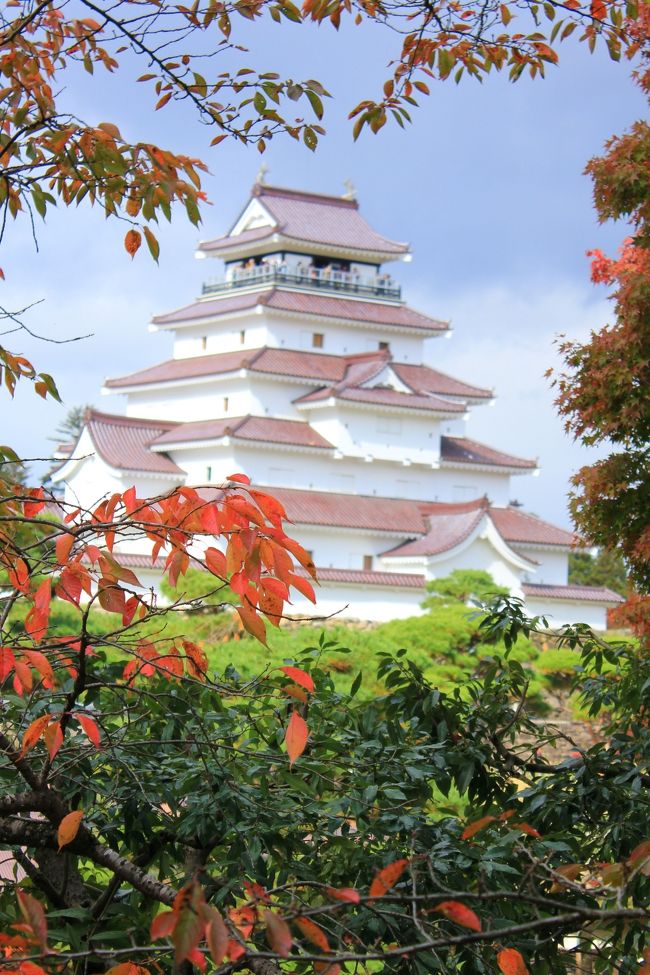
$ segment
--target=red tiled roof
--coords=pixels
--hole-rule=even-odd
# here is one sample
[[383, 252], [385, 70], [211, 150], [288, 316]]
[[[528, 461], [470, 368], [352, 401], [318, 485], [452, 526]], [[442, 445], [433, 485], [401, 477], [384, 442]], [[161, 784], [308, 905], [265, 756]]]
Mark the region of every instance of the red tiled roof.
[[244, 417], [234, 418], [226, 418], [182, 423], [163, 433], [154, 442], [155, 447], [167, 444], [174, 444], [195, 441], [213, 440], [228, 436], [233, 438], [323, 449], [333, 449], [332, 445], [305, 422], [248, 415]]
[[252, 196], [257, 197], [270, 214], [274, 222], [273, 226], [256, 228], [237, 236], [226, 236], [212, 241], [202, 242], [199, 246], [204, 252], [219, 252], [246, 242], [244, 234], [250, 235], [247, 240], [258, 240], [276, 233], [298, 240], [347, 249], [368, 251], [399, 256], [409, 251], [408, 245], [389, 240], [373, 230], [360, 213], [355, 200], [256, 184]]
[[436, 394], [462, 397], [469, 399], [491, 399], [493, 395], [492, 391], [471, 385], [456, 379], [442, 372], [423, 365], [412, 365], [401, 363], [393, 363], [392, 367], [398, 377], [410, 387], [418, 391]]
[[429, 334], [448, 330], [448, 323], [427, 316], [406, 306], [362, 300], [351, 299], [308, 292], [295, 292], [278, 288], [263, 291], [199, 301], [164, 315], [155, 316], [152, 320], [155, 324], [167, 325], [188, 321], [213, 318], [254, 308], [258, 305], [281, 311], [298, 314], [306, 314], [340, 320], [351, 320], [392, 327], [416, 329]]
[[486, 501], [483, 505], [466, 510], [446, 512], [441, 511], [430, 514], [429, 519], [429, 528], [426, 534], [419, 538], [399, 546], [382, 554], [382, 558], [436, 555], [449, 551], [457, 547], [468, 538], [483, 520], [488, 506]]
[[[288, 520], [293, 523], [377, 531], [387, 531], [405, 535], [420, 535], [427, 529], [418, 502], [400, 499], [330, 492], [269, 486], [263, 487], [282, 503], [287, 513]], [[220, 489], [213, 489], [218, 494]]]
[[[367, 586], [374, 585], [387, 587], [424, 589], [425, 583], [425, 576], [417, 574], [395, 572], [373, 571], [316, 567], [318, 581], [322, 583], [332, 582], [337, 583], [348, 583]], [[158, 558], [153, 565], [150, 557], [143, 554], [120, 552], [116, 550], [114, 554], [120, 563], [126, 567], [137, 569], [163, 568], [165, 563], [164, 558]], [[298, 569], [300, 575], [306, 574], [302, 569]], [[201, 568], [198, 562], [196, 567]]]
[[473, 464], [525, 469], [536, 469], [537, 465], [536, 461], [519, 458], [502, 452], [473, 440], [466, 438], [441, 436], [441, 461], [457, 464]]
[[524, 595], [538, 598], [618, 604], [626, 601], [623, 597], [607, 587], [592, 587], [573, 585], [567, 585], [533, 584], [527, 583], [522, 585]]
[[105, 462], [116, 469], [161, 473], [184, 477], [185, 472], [164, 454], [152, 452], [149, 448], [152, 441], [174, 427], [175, 422], [138, 419], [106, 414], [93, 410], [87, 415], [86, 426], [96, 450]]
[[337, 399], [406, 409], [421, 410], [441, 414], [448, 414], [465, 413], [465, 404], [430, 396], [420, 396], [388, 388], [378, 387], [347, 387], [341, 388], [327, 387], [294, 400], [295, 404], [300, 405], [325, 400], [331, 397]]
[[372, 571], [329, 568], [317, 568], [318, 581], [323, 582], [335, 582], [350, 583], [360, 585], [374, 585], [401, 588], [411, 588], [424, 589], [425, 583], [425, 576], [418, 574], [414, 574], [394, 572]]
[[546, 522], [534, 515], [526, 513], [516, 508], [492, 508], [490, 513], [493, 523], [504, 539], [511, 543], [538, 545], [555, 545], [573, 547], [578, 541], [578, 537], [573, 533]]

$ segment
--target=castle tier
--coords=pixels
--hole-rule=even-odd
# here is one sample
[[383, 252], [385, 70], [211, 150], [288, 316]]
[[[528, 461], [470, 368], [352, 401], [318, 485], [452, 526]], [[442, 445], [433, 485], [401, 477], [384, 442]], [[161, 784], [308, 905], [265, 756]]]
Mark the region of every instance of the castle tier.
[[[607, 608], [620, 601], [615, 592], [567, 585], [567, 561], [575, 536], [509, 505], [511, 477], [537, 473], [537, 462], [511, 455], [466, 437], [469, 408], [490, 402], [494, 393], [454, 378], [427, 363], [428, 340], [451, 334], [448, 325], [406, 305], [387, 263], [410, 259], [409, 246], [380, 236], [362, 217], [356, 200], [272, 187], [259, 183], [227, 236], [199, 244], [198, 257], [223, 259], [224, 273], [204, 283], [202, 296], [188, 306], [154, 318], [152, 328], [173, 333], [173, 359], [106, 382], [103, 392], [126, 395], [125, 416], [91, 411], [75, 448], [55, 475], [71, 499], [84, 505], [135, 483], [140, 496], [153, 495], [184, 482], [216, 491], [232, 471], [244, 471], [256, 485], [268, 487], [284, 505], [300, 542], [313, 553], [321, 584], [316, 611], [303, 601], [293, 605], [295, 614], [331, 613], [376, 620], [419, 613], [427, 581], [461, 567], [489, 570], [496, 582], [525, 599], [530, 613], [545, 613], [558, 624], [578, 620], [604, 627]], [[153, 585], [158, 573], [142, 553], [133, 550], [127, 556]]]

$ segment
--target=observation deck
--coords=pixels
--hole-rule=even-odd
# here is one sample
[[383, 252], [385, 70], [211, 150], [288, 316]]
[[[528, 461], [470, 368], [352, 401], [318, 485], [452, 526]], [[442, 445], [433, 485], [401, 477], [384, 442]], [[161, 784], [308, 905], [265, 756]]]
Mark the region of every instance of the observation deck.
[[210, 278], [203, 284], [202, 291], [203, 295], [227, 294], [245, 290], [276, 285], [287, 285], [292, 289], [304, 291], [332, 292], [352, 296], [381, 299], [397, 302], [401, 302], [401, 289], [387, 273], [376, 275], [365, 276], [358, 273], [306, 265], [290, 266], [282, 264], [260, 264], [250, 268], [238, 268], [225, 277]]

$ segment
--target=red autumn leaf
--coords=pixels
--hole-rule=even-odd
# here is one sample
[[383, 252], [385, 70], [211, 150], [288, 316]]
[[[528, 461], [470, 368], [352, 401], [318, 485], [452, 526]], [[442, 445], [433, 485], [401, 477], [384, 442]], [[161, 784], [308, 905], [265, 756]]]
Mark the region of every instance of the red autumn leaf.
[[35, 898], [26, 892], [18, 888], [17, 893], [18, 902], [21, 913], [32, 932], [37, 943], [43, 953], [48, 953], [47, 942], [47, 923], [44, 910], [42, 904]]
[[318, 948], [325, 953], [330, 951], [330, 946], [325, 932], [314, 922], [308, 918], [296, 917], [293, 922], [299, 929], [306, 939]]
[[152, 940], [171, 937], [176, 921], [176, 917], [175, 912], [171, 911], [163, 911], [156, 915], [151, 923], [150, 934]]
[[37, 489], [30, 489], [27, 493], [33, 500], [24, 502], [23, 509], [25, 517], [30, 519], [33, 518], [45, 508], [44, 492], [42, 487]]
[[141, 235], [136, 229], [130, 229], [126, 234], [124, 240], [124, 245], [127, 252], [132, 258], [134, 257], [141, 245], [142, 240]]
[[32, 608], [26, 617], [24, 625], [26, 630], [34, 642], [39, 643], [46, 634], [48, 625], [50, 608], [51, 594], [51, 579], [47, 578], [41, 583], [34, 595], [34, 603]]
[[100, 748], [100, 734], [98, 726], [94, 719], [87, 715], [80, 714], [76, 714], [75, 717], [90, 741], [96, 748]]
[[287, 573], [287, 582], [313, 603], [316, 604], [316, 598], [314, 590], [310, 582], [306, 579], [295, 573]]
[[110, 968], [104, 975], [149, 975], [149, 970], [141, 966], [139, 966], [131, 962], [124, 962]]
[[8, 569], [8, 575], [12, 586], [22, 592], [27, 592], [29, 588], [29, 572], [26, 563], [21, 558], [17, 558], [10, 569]]
[[477, 833], [490, 823], [496, 821], [496, 817], [491, 815], [486, 815], [467, 826], [461, 835], [461, 839], [466, 840], [472, 838]]
[[316, 572], [312, 557], [307, 550], [296, 541], [285, 536], [282, 540], [282, 544], [286, 550], [292, 554], [297, 560], [309, 573], [315, 580]]
[[281, 526], [282, 521], [287, 519], [286, 511], [281, 503], [273, 497], [265, 493], [253, 490], [249, 493], [260, 509], [269, 521], [274, 525]]
[[481, 923], [475, 912], [459, 902], [455, 901], [443, 901], [434, 910], [443, 915], [456, 924], [477, 932], [481, 932]]
[[55, 544], [55, 552], [58, 565], [64, 565], [67, 561], [75, 540], [75, 536], [71, 533], [67, 533], [58, 537]]
[[226, 480], [228, 481], [250, 485], [251, 482], [249, 477], [244, 474], [240, 473], [237, 473], [226, 476]]
[[508, 948], [500, 951], [497, 956], [497, 964], [503, 975], [529, 975], [528, 969], [520, 952], [516, 949]]
[[205, 553], [205, 563], [210, 572], [221, 578], [225, 578], [227, 574], [226, 558], [224, 553], [213, 547], [209, 547]]
[[370, 898], [380, 897], [384, 896], [393, 887], [409, 864], [409, 860], [405, 859], [400, 859], [384, 868], [376, 874], [371, 884], [369, 894]]
[[266, 925], [267, 939], [271, 948], [281, 957], [285, 958], [289, 955], [292, 944], [292, 936], [288, 925], [283, 919], [273, 912], [266, 910], [263, 915]]
[[205, 955], [198, 948], [193, 948], [188, 952], [186, 960], [199, 969], [200, 972], [205, 972], [207, 965]]
[[590, 11], [593, 18], [601, 21], [606, 18], [607, 10], [605, 0], [591, 0]]
[[315, 689], [314, 682], [310, 675], [301, 669], [293, 666], [285, 666], [280, 668], [282, 672], [283, 672], [295, 682], [312, 693]]
[[334, 962], [314, 961], [314, 971], [319, 975], [340, 975], [341, 971], [341, 967], [338, 963]]
[[43, 686], [48, 689], [53, 687], [55, 682], [53, 670], [49, 662], [42, 652], [32, 650], [24, 650], [23, 655], [28, 664], [37, 671], [43, 682]]
[[354, 903], [360, 903], [360, 894], [354, 888], [337, 888], [327, 887], [326, 891], [328, 895], [339, 901]]
[[536, 829], [525, 822], [520, 822], [514, 823], [514, 822], [510, 824], [510, 828], [519, 830], [525, 834], [535, 838], [540, 838], [541, 835]]
[[21, 697], [26, 692], [31, 692], [33, 685], [32, 674], [30, 669], [24, 661], [16, 659], [14, 661], [14, 688]]
[[212, 959], [216, 966], [220, 966], [227, 952], [229, 938], [228, 931], [219, 911], [211, 905], [206, 905], [203, 914], [203, 919], [205, 922], [205, 936], [210, 952]]
[[76, 810], [66, 815], [60, 822], [57, 832], [57, 839], [59, 851], [74, 840], [79, 830], [83, 816], [83, 810]]
[[294, 710], [291, 715], [287, 728], [285, 736], [285, 742], [291, 766], [297, 759], [304, 751], [307, 743], [309, 732], [307, 724], [298, 712]]
[[641, 869], [641, 872], [647, 875], [648, 871], [650, 856], [650, 841], [644, 841], [636, 846], [630, 855], [627, 862], [632, 869]]

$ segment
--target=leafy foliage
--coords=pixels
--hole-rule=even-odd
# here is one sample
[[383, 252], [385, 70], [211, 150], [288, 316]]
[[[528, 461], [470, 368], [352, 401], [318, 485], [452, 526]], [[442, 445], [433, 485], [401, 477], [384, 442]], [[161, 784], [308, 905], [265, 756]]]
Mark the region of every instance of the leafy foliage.
[[432, 580], [427, 583], [427, 591], [435, 595], [426, 598], [422, 605], [426, 608], [431, 608], [441, 603], [460, 602], [466, 605], [469, 601], [478, 602], [485, 602], [496, 596], [507, 595], [508, 591], [502, 587], [498, 586], [488, 572], [481, 570], [473, 570], [459, 569], [442, 578]]
[[600, 550], [594, 555], [587, 551], [580, 550], [569, 553], [569, 584], [607, 587], [620, 594], [624, 594], [628, 588], [626, 571], [624, 562], [618, 555], [606, 550]]

